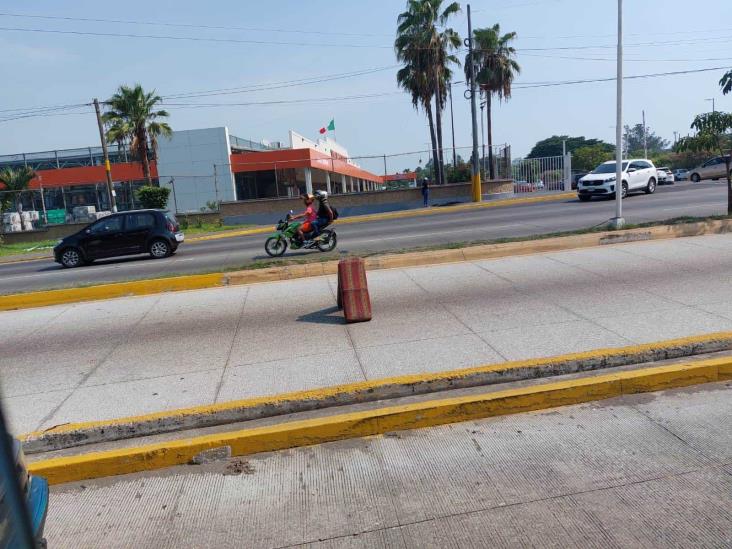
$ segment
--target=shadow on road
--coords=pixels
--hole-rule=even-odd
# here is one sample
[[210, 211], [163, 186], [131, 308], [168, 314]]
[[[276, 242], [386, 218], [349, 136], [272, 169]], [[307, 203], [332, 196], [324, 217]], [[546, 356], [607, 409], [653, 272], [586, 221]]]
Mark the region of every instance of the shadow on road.
[[333, 306], [315, 312], [303, 315], [297, 318], [297, 322], [306, 322], [319, 324], [338, 325], [345, 324], [345, 320], [341, 314], [337, 306]]

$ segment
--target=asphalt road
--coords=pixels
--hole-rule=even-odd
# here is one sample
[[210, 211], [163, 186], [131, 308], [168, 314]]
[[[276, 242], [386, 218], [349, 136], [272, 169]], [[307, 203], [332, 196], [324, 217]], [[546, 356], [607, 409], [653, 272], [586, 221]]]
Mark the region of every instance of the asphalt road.
[[[392, 251], [424, 246], [522, 236], [585, 228], [601, 224], [614, 216], [614, 201], [597, 200], [587, 203], [572, 200], [531, 204], [453, 213], [337, 226], [339, 253]], [[67, 270], [50, 260], [42, 260], [0, 265], [0, 293], [8, 293], [146, 278], [159, 275], [182, 274], [231, 268], [269, 259], [263, 248], [266, 235], [248, 236], [184, 244], [175, 256], [164, 260], [154, 260], [140, 257], [100, 261], [89, 267]], [[684, 215], [693, 216], [718, 215], [726, 212], [726, 190], [724, 182], [699, 184], [679, 183], [673, 186], [661, 186], [654, 195], [636, 194], [624, 200], [624, 218], [630, 223], [667, 219]], [[318, 255], [317, 251], [287, 252], [285, 259]]]

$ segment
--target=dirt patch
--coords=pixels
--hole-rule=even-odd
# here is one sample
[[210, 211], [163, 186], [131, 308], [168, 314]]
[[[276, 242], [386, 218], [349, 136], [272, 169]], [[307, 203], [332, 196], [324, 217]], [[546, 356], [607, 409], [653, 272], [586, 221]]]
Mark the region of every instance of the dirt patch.
[[229, 462], [224, 469], [223, 475], [227, 476], [242, 475], [240, 474], [250, 475], [255, 473], [255, 469], [248, 460], [241, 458], [236, 458], [229, 461]]

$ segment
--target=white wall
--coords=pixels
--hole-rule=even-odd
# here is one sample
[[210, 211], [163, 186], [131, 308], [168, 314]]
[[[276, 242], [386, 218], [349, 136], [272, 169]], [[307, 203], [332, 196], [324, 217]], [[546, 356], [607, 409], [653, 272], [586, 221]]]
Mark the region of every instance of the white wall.
[[[179, 212], [198, 211], [208, 202], [236, 200], [236, 196], [234, 178], [230, 168], [230, 146], [228, 129], [224, 127], [174, 131], [171, 139], [161, 138], [158, 144], [158, 159], [157, 163], [160, 185], [169, 187], [171, 177], [175, 178], [175, 200]], [[168, 207], [174, 209], [174, 198], [171, 192]], [[214, 165], [217, 165], [216, 186], [214, 180]]]
[[307, 148], [312, 148], [330, 156], [332, 151], [347, 159], [348, 164], [360, 167], [355, 163], [349, 159], [349, 153], [345, 147], [328, 137], [320, 138], [316, 141], [311, 140], [292, 130], [289, 130], [290, 147], [294, 149]]

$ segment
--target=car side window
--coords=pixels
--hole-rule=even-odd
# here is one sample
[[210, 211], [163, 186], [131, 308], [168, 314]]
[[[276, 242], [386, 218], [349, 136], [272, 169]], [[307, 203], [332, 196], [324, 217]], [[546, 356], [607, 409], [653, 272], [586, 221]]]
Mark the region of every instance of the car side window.
[[92, 234], [103, 234], [118, 231], [122, 229], [122, 216], [116, 216], [102, 219], [93, 224], [90, 228]]
[[641, 163], [639, 162], [633, 162], [629, 165], [628, 169], [632, 169], [631, 168], [638, 170], [638, 169], [642, 169]]
[[127, 215], [126, 226], [126, 230], [137, 230], [153, 228], [155, 225], [155, 218], [153, 214], [149, 213], [136, 213]]

